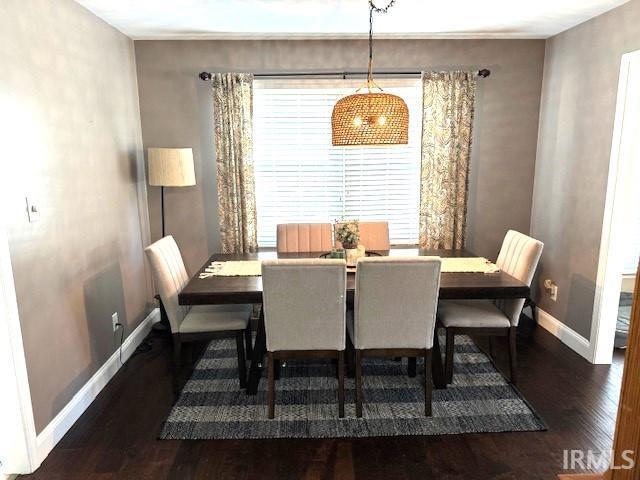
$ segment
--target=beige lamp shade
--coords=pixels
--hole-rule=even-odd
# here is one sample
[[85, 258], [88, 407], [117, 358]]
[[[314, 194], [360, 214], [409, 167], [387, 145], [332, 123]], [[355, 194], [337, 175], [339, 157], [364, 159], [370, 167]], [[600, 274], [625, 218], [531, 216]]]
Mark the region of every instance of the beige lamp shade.
[[148, 148], [148, 157], [149, 183], [152, 186], [178, 187], [185, 186], [191, 186], [196, 184], [192, 148]]

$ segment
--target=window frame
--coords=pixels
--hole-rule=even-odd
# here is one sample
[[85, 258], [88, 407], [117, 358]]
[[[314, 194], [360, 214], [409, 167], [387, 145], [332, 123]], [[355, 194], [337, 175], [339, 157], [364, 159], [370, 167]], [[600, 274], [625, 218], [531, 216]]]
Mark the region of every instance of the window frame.
[[[342, 176], [347, 177], [349, 171], [354, 170], [353, 178], [350, 184], [355, 186], [360, 182], [363, 189], [367, 188], [367, 169], [362, 166], [367, 164], [362, 160], [366, 155], [366, 148], [389, 149], [395, 154], [398, 148], [410, 149], [408, 152], [396, 154], [398, 158], [410, 155], [414, 161], [405, 164], [395, 158], [387, 161], [391, 168], [381, 170], [388, 176], [393, 174], [393, 167], [406, 168], [408, 172], [398, 174], [399, 182], [403, 187], [409, 181], [413, 182], [406, 200], [400, 194], [397, 207], [384, 210], [391, 213], [390, 230], [402, 231], [401, 235], [392, 236], [391, 241], [394, 246], [413, 248], [419, 243], [420, 150], [422, 122], [422, 86], [419, 78], [386, 78], [377, 82], [387, 91], [398, 93], [406, 100], [410, 110], [409, 146], [355, 147], [333, 147], [330, 143], [330, 110], [326, 124], [322, 121], [322, 128], [329, 131], [328, 143], [325, 152], [320, 151], [320, 156], [327, 154], [331, 157], [342, 156]], [[275, 215], [269, 215], [269, 229], [273, 229], [273, 235], [268, 235], [269, 241], [265, 242], [265, 235], [259, 232], [265, 228], [260, 216], [265, 200], [263, 191], [265, 184], [261, 183], [261, 176], [265, 171], [261, 149], [268, 148], [260, 143], [265, 141], [263, 137], [269, 128], [259, 123], [265, 120], [266, 101], [277, 99], [278, 90], [283, 90], [286, 96], [290, 90], [304, 89], [309, 90], [311, 95], [325, 89], [328, 96], [333, 96], [330, 102], [332, 107], [337, 99], [352, 93], [363, 84], [361, 80], [325, 79], [264, 79], [254, 80], [254, 156], [256, 187], [256, 200], [259, 249], [264, 250], [275, 249], [276, 236], [275, 225], [279, 223], [313, 222], [325, 222], [332, 223], [336, 220], [358, 218], [364, 221], [387, 220], [387, 215], [352, 214], [347, 210], [349, 189], [345, 177], [339, 198], [342, 207], [340, 212], [336, 211], [321, 218], [315, 213], [303, 218], [299, 215], [293, 215], [288, 218], [277, 219]], [[355, 167], [349, 161], [360, 155], [360, 165]], [[414, 218], [408, 221], [393, 222], [393, 213], [398, 218]], [[358, 200], [361, 204], [360, 212], [362, 212], [362, 199], [367, 195], [361, 195]], [[328, 166], [336, 158], [329, 158], [327, 162]], [[386, 206], [391, 201], [387, 195]], [[395, 213], [406, 209], [407, 213]], [[273, 195], [269, 202], [278, 196]], [[272, 166], [273, 172], [278, 166]], [[415, 182], [411, 179], [415, 176]]]

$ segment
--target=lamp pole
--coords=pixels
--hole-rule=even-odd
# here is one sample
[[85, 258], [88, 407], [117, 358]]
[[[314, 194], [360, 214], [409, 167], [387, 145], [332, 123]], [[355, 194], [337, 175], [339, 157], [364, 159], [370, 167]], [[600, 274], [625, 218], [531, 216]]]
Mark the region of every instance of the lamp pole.
[[164, 202], [164, 186], [161, 186], [161, 203], [162, 229], [162, 238], [166, 237], [165, 236], [165, 223]]

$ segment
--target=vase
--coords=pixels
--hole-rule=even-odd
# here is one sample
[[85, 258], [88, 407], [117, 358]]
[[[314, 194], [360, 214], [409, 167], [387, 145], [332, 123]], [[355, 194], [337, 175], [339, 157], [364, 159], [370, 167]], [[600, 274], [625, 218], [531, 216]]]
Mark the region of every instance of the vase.
[[364, 248], [360, 247], [354, 248], [345, 249], [345, 259], [348, 266], [355, 266], [359, 258], [366, 256]]

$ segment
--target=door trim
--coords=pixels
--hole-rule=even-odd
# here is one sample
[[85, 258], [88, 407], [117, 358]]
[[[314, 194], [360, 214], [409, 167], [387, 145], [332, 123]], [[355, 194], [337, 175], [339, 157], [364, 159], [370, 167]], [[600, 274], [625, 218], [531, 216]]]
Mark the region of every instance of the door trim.
[[9, 374], [7, 379], [2, 379], [3, 384], [0, 389], [10, 392], [1, 399], [6, 414], [11, 418], [20, 419], [10, 426], [8, 432], [3, 430], [3, 435], [10, 436], [15, 447], [9, 458], [4, 458], [3, 472], [14, 474], [24, 474], [33, 472], [39, 465], [37, 455], [35, 426], [23, 344], [7, 233], [0, 217], [0, 334], [6, 334], [9, 341]]
[[640, 73], [640, 50], [622, 55], [613, 134], [600, 250], [590, 340], [590, 356], [593, 364], [610, 364], [612, 360], [619, 299], [620, 286], [623, 270], [622, 248], [624, 225], [624, 212], [622, 194], [626, 185], [628, 166], [630, 161], [621, 149], [625, 131], [625, 116], [631, 84], [630, 77], [632, 67]]

